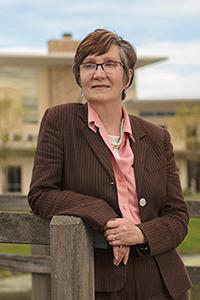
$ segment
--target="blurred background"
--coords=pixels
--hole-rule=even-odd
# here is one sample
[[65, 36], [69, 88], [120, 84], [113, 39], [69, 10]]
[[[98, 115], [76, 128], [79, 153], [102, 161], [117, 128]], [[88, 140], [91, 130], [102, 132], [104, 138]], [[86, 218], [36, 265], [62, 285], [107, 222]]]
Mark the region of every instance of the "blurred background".
[[[44, 112], [48, 107], [65, 102], [83, 102], [79, 89], [75, 83], [71, 69], [74, 52], [80, 40], [87, 34], [97, 28], [106, 28], [112, 30], [131, 42], [136, 47], [138, 58], [136, 68], [134, 84], [130, 88], [124, 104], [130, 113], [140, 116], [160, 126], [167, 128], [171, 133], [180, 177], [185, 199], [200, 201], [200, 43], [200, 2], [196, 0], [170, 0], [166, 1], [160, 0], [117, 0], [84, 0], [64, 1], [42, 0], [38, 2], [31, 0], [0, 0], [0, 195], [0, 210], [4, 211], [4, 197], [9, 195], [16, 199], [21, 199], [28, 192], [34, 154], [40, 121]], [[192, 218], [190, 224], [190, 233], [179, 249], [180, 253], [195, 264], [200, 264], [200, 218]], [[24, 299], [30, 299], [30, 275], [27, 275], [27, 287], [24, 292], [20, 286], [20, 275], [15, 283], [5, 282], [6, 276], [13, 277], [13, 272], [1, 270], [0, 275], [0, 299], [18, 299], [19, 293], [24, 293]], [[0, 244], [0, 252], [8, 252], [29, 254], [30, 246], [14, 246]], [[192, 300], [200, 299], [200, 294], [196, 285], [193, 290]], [[13, 295], [7, 295], [15, 285], [17, 289]], [[23, 209], [29, 210], [27, 206], [22, 203]], [[19, 205], [9, 200], [12, 206]]]

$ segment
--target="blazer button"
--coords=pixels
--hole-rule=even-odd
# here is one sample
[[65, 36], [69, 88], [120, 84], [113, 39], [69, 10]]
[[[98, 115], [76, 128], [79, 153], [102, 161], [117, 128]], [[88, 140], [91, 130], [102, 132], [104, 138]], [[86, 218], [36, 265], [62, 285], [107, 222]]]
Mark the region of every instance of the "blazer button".
[[146, 199], [145, 198], [141, 198], [139, 201], [139, 205], [142, 207], [144, 207], [146, 204]]

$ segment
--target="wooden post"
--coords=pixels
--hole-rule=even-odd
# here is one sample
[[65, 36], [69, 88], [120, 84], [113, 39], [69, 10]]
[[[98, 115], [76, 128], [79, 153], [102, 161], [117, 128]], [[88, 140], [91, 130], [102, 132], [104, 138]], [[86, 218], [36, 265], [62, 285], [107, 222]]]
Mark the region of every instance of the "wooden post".
[[[51, 278], [50, 274], [46, 274], [32, 273], [32, 300], [51, 300]], [[32, 245], [32, 254], [39, 255], [49, 255], [50, 249], [49, 250], [49, 245]]]
[[52, 261], [51, 276], [51, 300], [94, 300], [94, 268], [93, 243], [92, 230], [82, 222], [81, 218], [77, 218], [68, 216], [54, 216], [50, 224], [50, 250]]

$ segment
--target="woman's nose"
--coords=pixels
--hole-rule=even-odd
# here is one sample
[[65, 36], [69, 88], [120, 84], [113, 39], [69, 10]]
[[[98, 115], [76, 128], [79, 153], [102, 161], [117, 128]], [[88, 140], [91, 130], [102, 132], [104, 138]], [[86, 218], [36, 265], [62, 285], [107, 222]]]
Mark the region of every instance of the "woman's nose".
[[98, 76], [103, 77], [107, 76], [105, 75], [105, 71], [103, 69], [101, 65], [98, 65], [93, 75], [93, 77], [98, 77]]

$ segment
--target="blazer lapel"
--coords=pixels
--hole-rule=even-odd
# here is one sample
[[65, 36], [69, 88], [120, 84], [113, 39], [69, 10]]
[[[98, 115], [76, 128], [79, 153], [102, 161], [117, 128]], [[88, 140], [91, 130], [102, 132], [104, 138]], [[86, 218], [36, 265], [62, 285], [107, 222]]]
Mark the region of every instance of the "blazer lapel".
[[135, 118], [131, 116], [130, 115], [130, 120], [133, 134], [135, 141], [131, 140], [130, 139], [130, 144], [133, 151], [134, 157], [134, 167], [136, 183], [137, 191], [138, 195], [141, 195], [142, 184], [143, 178], [144, 169], [147, 150], [147, 145], [144, 143], [143, 138], [145, 134]]
[[87, 104], [85, 104], [82, 108], [82, 110], [79, 115], [81, 119], [81, 128], [80, 128], [83, 134], [83, 136], [88, 143], [91, 149], [103, 166], [109, 174], [111, 178], [112, 181], [114, 181], [114, 175], [112, 167], [111, 158], [111, 154], [110, 150], [107, 146], [103, 141], [101, 136], [98, 131], [96, 133], [89, 128], [88, 127], [88, 115], [87, 110], [88, 112]]
[[[111, 158], [111, 154], [110, 150], [104, 142], [102, 142], [102, 138], [98, 132], [96, 133], [91, 130], [88, 126], [88, 112], [87, 103], [81, 107], [81, 112], [80, 110], [79, 116], [81, 120], [81, 125], [80, 129], [85, 139], [88, 143], [91, 149], [96, 156], [99, 160], [110, 176], [112, 181], [114, 181], [114, 175], [112, 167]], [[143, 142], [143, 138], [145, 134], [135, 118], [136, 117], [130, 116], [130, 120], [133, 134], [135, 141], [130, 140], [130, 144], [134, 154], [134, 168], [138, 195], [140, 195], [142, 184], [143, 175], [145, 163], [146, 153], [147, 147], [145, 143]]]

